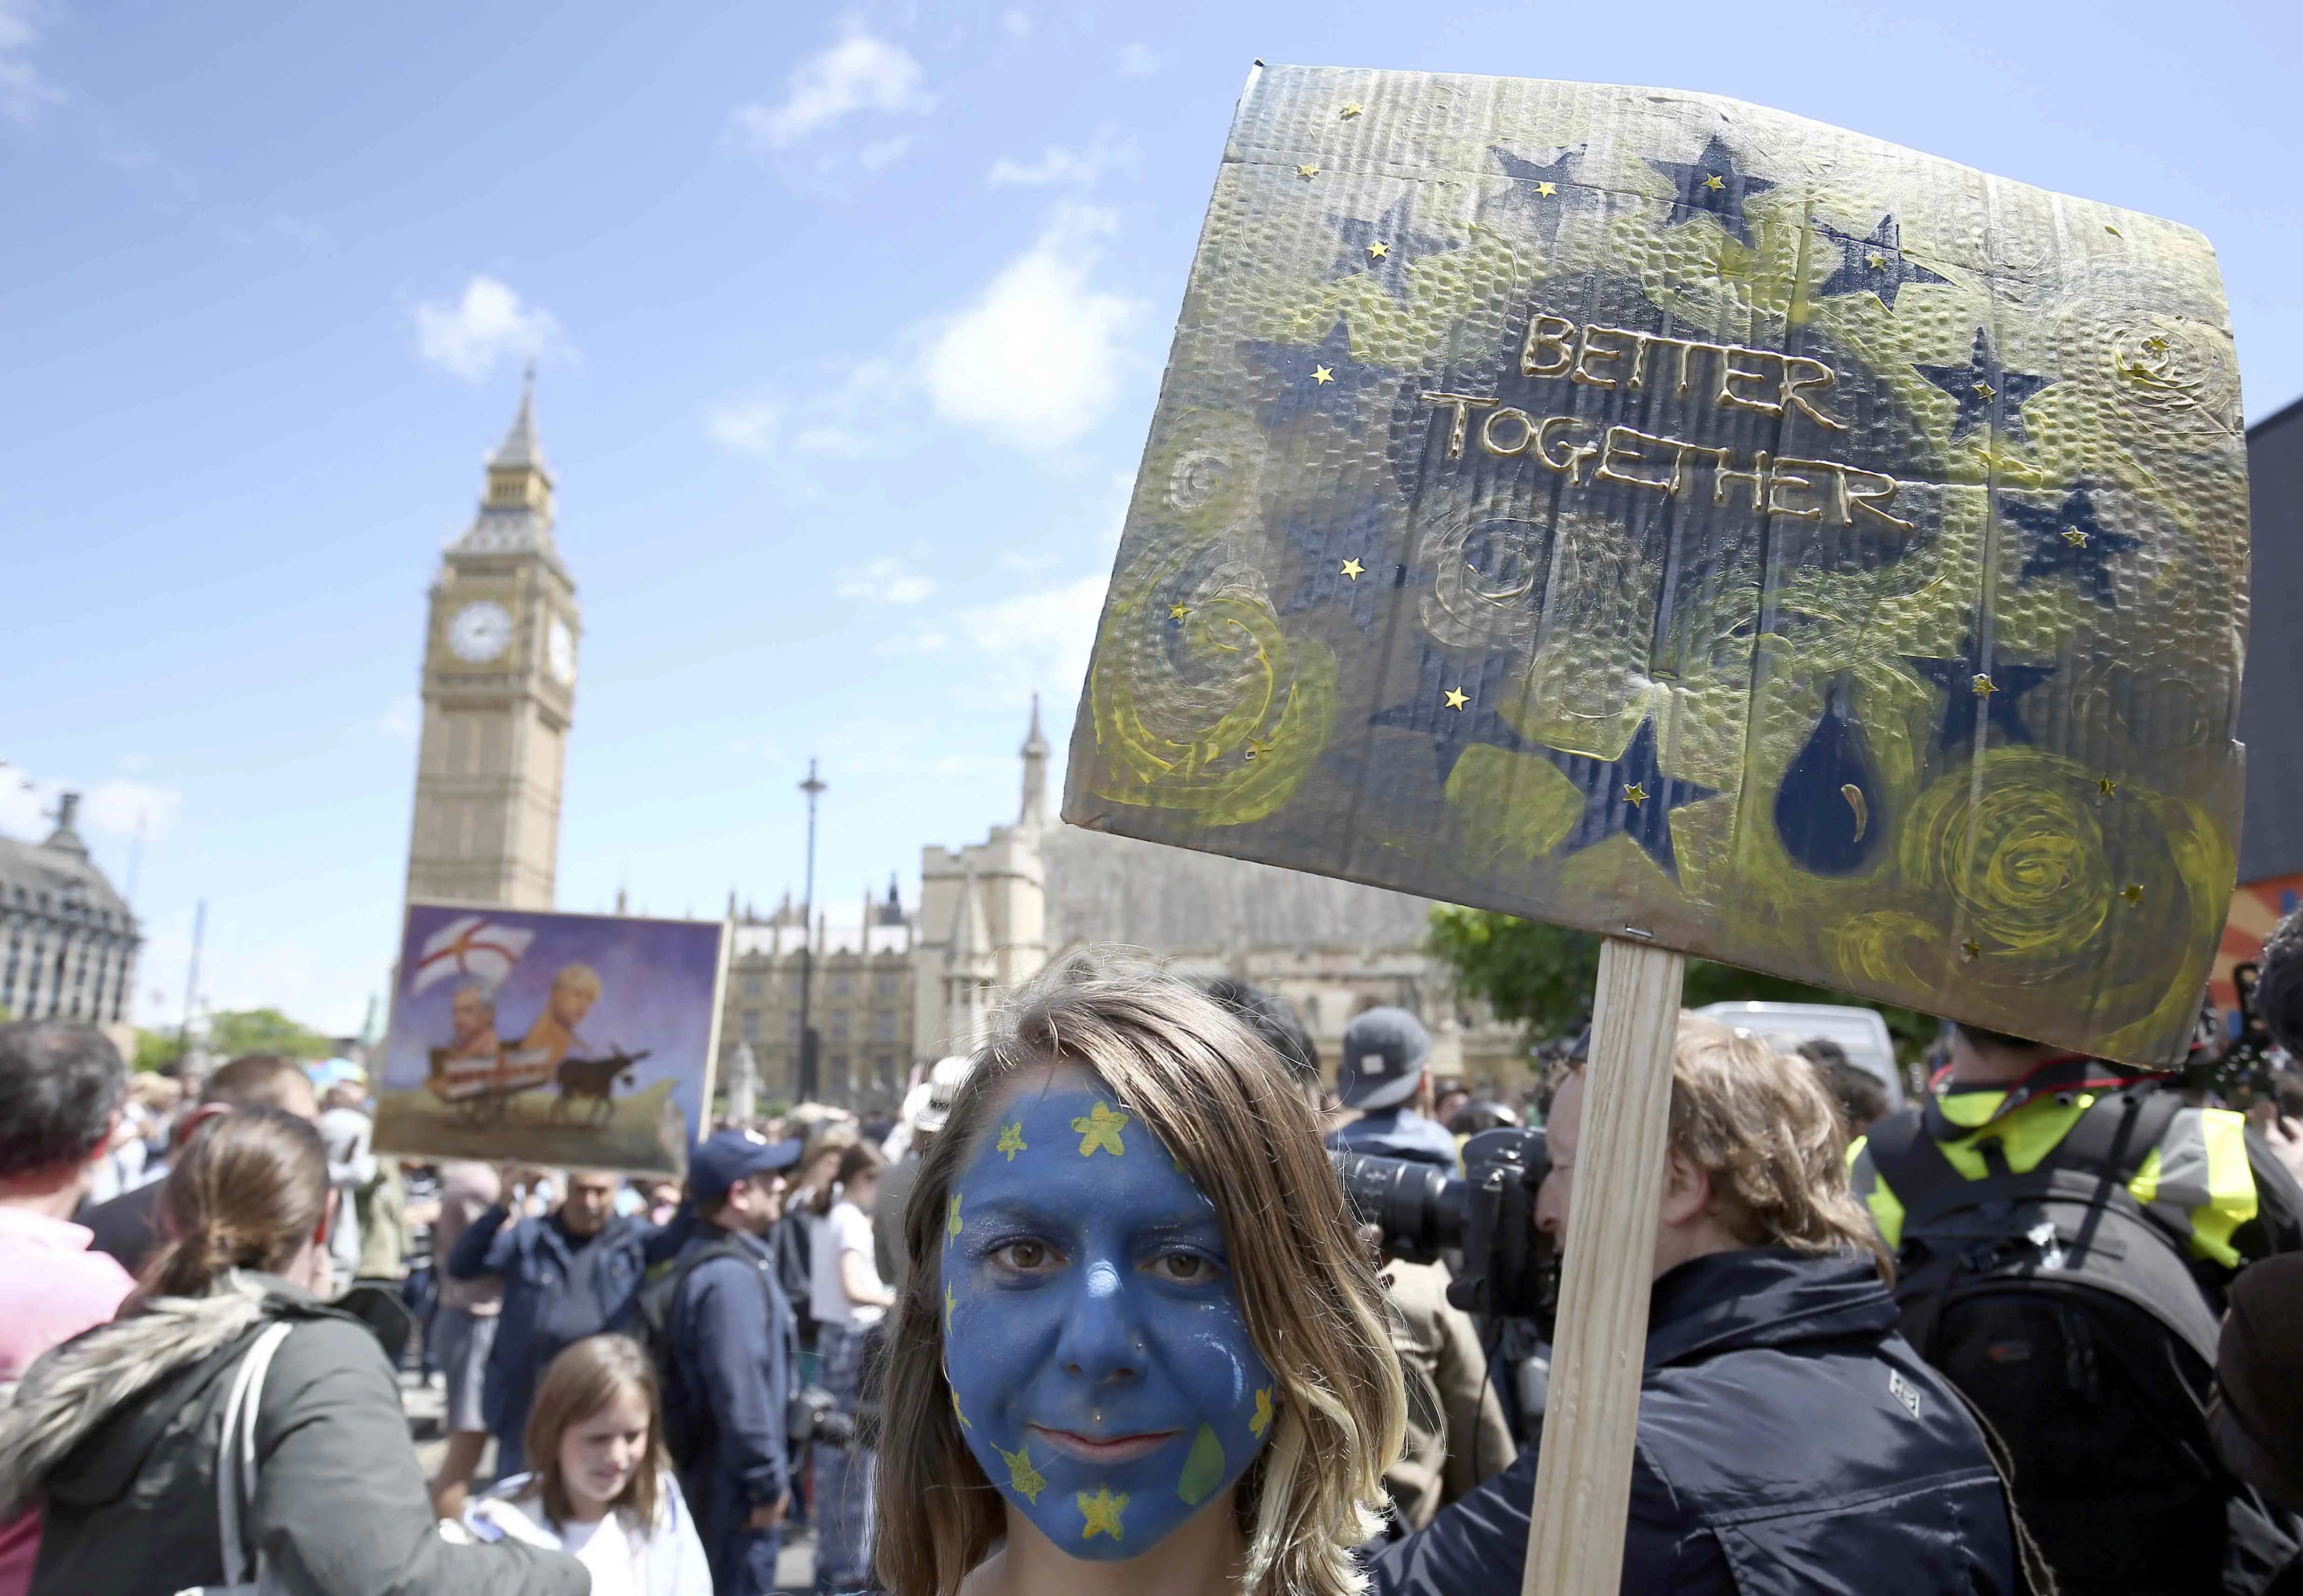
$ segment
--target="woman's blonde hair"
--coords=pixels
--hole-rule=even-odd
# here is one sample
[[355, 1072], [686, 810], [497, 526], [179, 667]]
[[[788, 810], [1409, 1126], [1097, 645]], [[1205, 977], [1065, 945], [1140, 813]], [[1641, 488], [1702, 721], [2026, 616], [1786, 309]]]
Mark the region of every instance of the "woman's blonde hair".
[[309, 1121], [275, 1108], [245, 1108], [212, 1118], [199, 1127], [183, 1149], [158, 1195], [158, 1212], [169, 1241], [144, 1268], [141, 1284], [148, 1296], [207, 1296], [234, 1269], [277, 1273], [319, 1230], [326, 1212], [329, 1186], [325, 1145]]
[[950, 1596], [1004, 1531], [1005, 1506], [961, 1438], [943, 1368], [940, 1252], [949, 1188], [979, 1146], [1004, 1084], [1019, 1070], [1068, 1064], [1092, 1072], [1127, 1111], [1152, 1130], [1216, 1208], [1249, 1336], [1281, 1387], [1278, 1425], [1236, 1488], [1234, 1508], [1250, 1547], [1244, 1591], [1303, 1596], [1351, 1596], [1365, 1584], [1349, 1553], [1378, 1531], [1383, 1474], [1402, 1448], [1405, 1397], [1379, 1285], [1350, 1220], [1312, 1113], [1268, 1045], [1232, 1014], [1186, 982], [1144, 967], [1084, 954], [1045, 973], [1020, 993], [956, 1098], [946, 1128], [927, 1152], [904, 1214], [907, 1271], [890, 1341], [880, 1451], [876, 1570], [893, 1596]]
[[1869, 1213], [1850, 1190], [1844, 1156], [1845, 1137], [1836, 1104], [1806, 1058], [1776, 1053], [1761, 1038], [1685, 1010], [1680, 1017], [1674, 1051], [1670, 1128], [1671, 1141], [1710, 1175], [1720, 1219], [1739, 1240], [1750, 1246], [1776, 1246], [1818, 1256], [1848, 1250], [1872, 1255], [1885, 1279], [1893, 1269]]
[[626, 1396], [640, 1397], [648, 1413], [648, 1434], [641, 1460], [612, 1507], [628, 1510], [643, 1531], [653, 1530], [658, 1516], [662, 1472], [671, 1466], [663, 1450], [661, 1400], [655, 1370], [646, 1353], [632, 1339], [618, 1334], [600, 1334], [575, 1342], [554, 1357], [538, 1382], [524, 1435], [525, 1454], [536, 1475], [544, 1509], [555, 1527], [564, 1526], [573, 1513], [559, 1459], [564, 1433]]

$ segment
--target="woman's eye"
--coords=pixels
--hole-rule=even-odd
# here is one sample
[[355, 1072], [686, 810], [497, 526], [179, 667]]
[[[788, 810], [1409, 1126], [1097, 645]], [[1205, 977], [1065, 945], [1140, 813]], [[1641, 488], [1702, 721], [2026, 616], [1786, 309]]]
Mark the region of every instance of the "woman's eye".
[[1175, 1252], [1160, 1255], [1152, 1262], [1151, 1270], [1157, 1278], [1175, 1284], [1197, 1285], [1213, 1279], [1219, 1271], [1211, 1261], [1198, 1254], [1185, 1252]]
[[1052, 1250], [1046, 1244], [1033, 1240], [1019, 1240], [1004, 1244], [993, 1250], [991, 1255], [993, 1262], [1008, 1269], [1024, 1271], [1033, 1271], [1045, 1267], [1052, 1258]]

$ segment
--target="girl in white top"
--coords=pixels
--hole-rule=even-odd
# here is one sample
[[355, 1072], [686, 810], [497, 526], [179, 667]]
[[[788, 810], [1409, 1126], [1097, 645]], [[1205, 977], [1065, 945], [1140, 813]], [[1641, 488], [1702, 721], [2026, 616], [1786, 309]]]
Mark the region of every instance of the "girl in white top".
[[621, 1336], [600, 1334], [571, 1345], [552, 1362], [538, 1384], [526, 1433], [527, 1455], [536, 1471], [503, 1481], [466, 1510], [465, 1524], [480, 1540], [512, 1539], [572, 1553], [591, 1572], [593, 1596], [712, 1596], [712, 1580], [700, 1540], [662, 1448], [660, 1399], [654, 1368], [638, 1345]]
[[[840, 1158], [836, 1186], [827, 1189], [819, 1228], [811, 1243], [811, 1311], [818, 1324], [818, 1378], [835, 1399], [838, 1411], [854, 1420], [865, 1378], [865, 1338], [878, 1325], [894, 1298], [877, 1274], [871, 1214], [885, 1160], [877, 1148], [865, 1142], [848, 1148]], [[873, 1477], [876, 1462], [867, 1426], [852, 1447], [817, 1442], [814, 1453], [818, 1590], [846, 1591], [864, 1586], [871, 1578], [870, 1527], [873, 1519]]]

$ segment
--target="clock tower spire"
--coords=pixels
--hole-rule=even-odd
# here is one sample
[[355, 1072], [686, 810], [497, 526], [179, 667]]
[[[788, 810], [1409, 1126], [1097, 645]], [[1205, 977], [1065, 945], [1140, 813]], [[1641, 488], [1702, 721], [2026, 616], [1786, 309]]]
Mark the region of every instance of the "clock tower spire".
[[485, 492], [471, 527], [443, 551], [441, 570], [432, 587], [422, 682], [424, 710], [407, 879], [408, 898], [548, 909], [553, 901], [565, 741], [571, 722], [579, 620], [573, 583], [554, 545], [555, 486], [535, 426], [533, 364], [511, 427], [486, 462]]

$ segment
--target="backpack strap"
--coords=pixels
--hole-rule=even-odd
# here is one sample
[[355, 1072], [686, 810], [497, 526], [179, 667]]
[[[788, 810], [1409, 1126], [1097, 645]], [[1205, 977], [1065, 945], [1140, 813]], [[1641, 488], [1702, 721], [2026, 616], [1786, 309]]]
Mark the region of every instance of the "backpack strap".
[[240, 1586], [260, 1577], [261, 1553], [248, 1547], [244, 1515], [252, 1507], [258, 1478], [256, 1453], [257, 1419], [269, 1365], [279, 1347], [293, 1328], [291, 1322], [276, 1321], [259, 1334], [236, 1370], [224, 1408], [215, 1473], [218, 1499], [219, 1543], [227, 1584]]
[[1944, 1155], [1932, 1133], [1928, 1117], [1918, 1108], [1906, 1108], [1875, 1123], [1867, 1132], [1866, 1149], [1879, 1176], [1903, 1207], [1906, 1216], [1923, 1209], [1931, 1212], [1947, 1198], [1962, 1194], [1972, 1183]]

